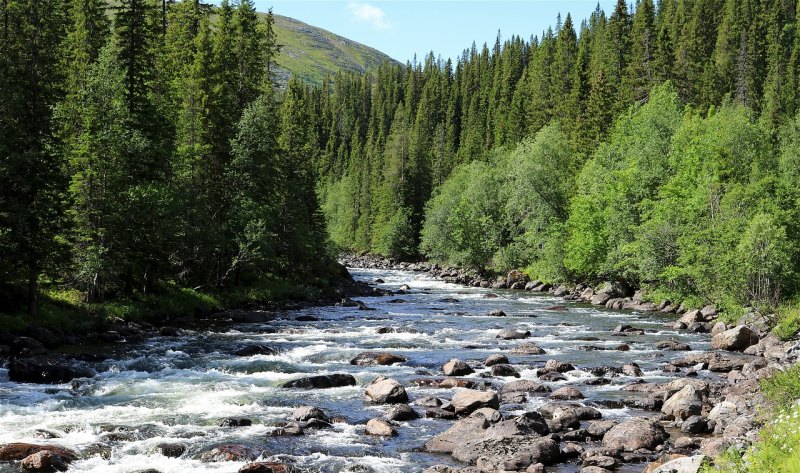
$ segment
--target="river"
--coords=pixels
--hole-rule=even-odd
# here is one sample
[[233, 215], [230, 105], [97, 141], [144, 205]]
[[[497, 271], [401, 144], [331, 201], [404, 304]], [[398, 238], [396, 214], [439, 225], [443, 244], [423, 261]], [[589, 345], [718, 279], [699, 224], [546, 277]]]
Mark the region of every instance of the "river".
[[[366, 281], [384, 280], [378, 287], [397, 291], [405, 283], [412, 288], [406, 294], [362, 299], [373, 311], [341, 307], [326, 307], [284, 312], [270, 323], [233, 325], [222, 331], [206, 331], [178, 338], [156, 337], [141, 343], [99, 347], [110, 359], [86, 364], [100, 372], [95, 378], [74, 387], [9, 383], [7, 370], [0, 369], [0, 443], [15, 442], [53, 443], [81, 451], [101, 441], [112, 447], [110, 458], [95, 456], [72, 463], [69, 472], [128, 473], [152, 467], [164, 473], [205, 471], [236, 472], [244, 462], [201, 463], [196, 456], [216, 445], [230, 443], [248, 445], [293, 462], [304, 471], [400, 472], [419, 471], [430, 465], [454, 463], [449, 456], [422, 453], [419, 449], [428, 438], [450, 427], [453, 421], [425, 418], [399, 423], [397, 437], [386, 439], [364, 435], [364, 425], [369, 418], [380, 417], [387, 408], [364, 403], [364, 386], [380, 374], [393, 377], [405, 385], [412, 400], [428, 396], [451, 397], [454, 390], [414, 386], [411, 380], [441, 375], [441, 366], [452, 357], [477, 362], [494, 353], [505, 353], [524, 379], [536, 379], [535, 370], [550, 358], [571, 363], [579, 369], [566, 373], [567, 381], [547, 383], [553, 387], [576, 384], [587, 398], [583, 402], [599, 405], [604, 418], [614, 419], [645, 413], [603, 403], [630, 395], [619, 388], [635, 379], [617, 375], [609, 385], [589, 386], [583, 381], [594, 377], [584, 368], [637, 362], [649, 383], [673, 379], [660, 370], [667, 360], [693, 353], [656, 350], [655, 343], [676, 336], [696, 351], [709, 350], [709, 335], [680, 333], [664, 326], [672, 317], [570, 304], [552, 296], [522, 291], [493, 291], [449, 284], [412, 272], [350, 269], [356, 279]], [[273, 437], [268, 434], [299, 405], [318, 406], [329, 415], [343, 415], [348, 421], [296, 437]], [[307, 391], [280, 388], [280, 384], [309, 374], [352, 373], [359, 386]], [[348, 361], [360, 352], [381, 350], [405, 356], [408, 362], [392, 366], [353, 366]], [[256, 342], [280, 349], [278, 355], [232, 356], [231, 350]], [[180, 458], [168, 458], [152, 452], [156, 444], [165, 442], [186, 444], [187, 450]], [[513, 414], [534, 410], [547, 399], [535, 396], [523, 404], [503, 405], [503, 413]], [[494, 336], [505, 327], [532, 331], [528, 340], [499, 340]], [[535, 343], [548, 353], [543, 355], [511, 355], [508, 350], [523, 343]], [[248, 427], [217, 427], [218, 422], [225, 417], [246, 417], [254, 422]], [[617, 336], [610, 331], [621, 323], [646, 330], [644, 335]], [[35, 437], [37, 428], [53, 432], [62, 438], [43, 441]], [[585, 346], [611, 348], [627, 343], [631, 350], [585, 350]], [[378, 334], [383, 326], [415, 330]], [[547, 471], [578, 471], [575, 465], [563, 465]], [[483, 315], [498, 308], [508, 317], [490, 317]], [[488, 376], [481, 367], [468, 377], [479, 379]], [[498, 385], [515, 378], [486, 378]], [[20, 471], [14, 467], [0, 464], [0, 472]], [[298, 316], [314, 316], [320, 321], [297, 321]], [[546, 310], [556, 304], [567, 306], [567, 311]], [[109, 436], [109, 431], [123, 431], [125, 435]], [[500, 297], [486, 297], [492, 291]]]

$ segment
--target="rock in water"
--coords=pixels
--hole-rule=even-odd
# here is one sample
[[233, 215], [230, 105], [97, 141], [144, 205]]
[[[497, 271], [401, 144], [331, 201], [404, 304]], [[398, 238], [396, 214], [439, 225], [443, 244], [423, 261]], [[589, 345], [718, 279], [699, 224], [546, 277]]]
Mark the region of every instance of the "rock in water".
[[9, 370], [8, 374], [11, 381], [20, 382], [46, 384], [56, 384], [65, 383], [77, 378], [90, 378], [95, 375], [95, 371], [85, 368], [75, 367], [63, 365], [51, 364], [50, 362], [33, 359], [22, 360], [18, 359], [12, 361], [9, 366]]
[[446, 376], [462, 376], [470, 374], [474, 372], [472, 368], [464, 362], [460, 360], [454, 358], [449, 361], [443, 365], [443, 371]]
[[352, 375], [346, 374], [333, 374], [329, 375], [324, 375], [302, 378], [285, 383], [282, 387], [284, 388], [307, 389], [324, 389], [337, 387], [354, 386], [356, 385], [356, 380]]
[[11, 443], [9, 444], [0, 445], [0, 462], [9, 462], [20, 461], [27, 457], [42, 451], [47, 451], [69, 462], [77, 459], [77, 455], [68, 449], [51, 445], [42, 445], [23, 443]]
[[636, 417], [627, 420], [611, 428], [603, 437], [603, 445], [610, 448], [619, 449], [630, 452], [640, 449], [644, 449], [653, 450], [659, 445], [663, 444], [669, 437], [663, 426], [654, 420], [641, 417]]
[[50, 451], [44, 450], [26, 457], [19, 463], [23, 470], [35, 472], [48, 473], [59, 471], [66, 471], [69, 467], [69, 461]]
[[367, 434], [376, 436], [389, 437], [397, 435], [397, 431], [386, 421], [381, 419], [372, 419], [367, 422], [365, 432]]
[[558, 443], [550, 437], [526, 436], [512, 437], [495, 437], [462, 443], [453, 450], [452, 454], [453, 458], [459, 461], [478, 466], [481, 470], [494, 471], [516, 471], [523, 470], [536, 463], [550, 464], [555, 462], [560, 454]]
[[393, 379], [381, 376], [374, 380], [367, 386], [365, 394], [366, 400], [374, 403], [383, 404], [391, 404], [404, 403], [408, 402], [408, 396], [406, 390], [400, 383]]
[[480, 391], [468, 389], [464, 389], [455, 393], [451, 400], [451, 405], [454, 407], [456, 414], [464, 415], [469, 414], [478, 409], [486, 407], [495, 409], [499, 409], [499, 399], [497, 393], [493, 391]]
[[200, 460], [207, 463], [214, 462], [237, 461], [241, 462], [246, 461], [253, 461], [260, 456], [262, 452], [240, 445], [221, 445], [205, 452], [200, 455]]
[[359, 354], [354, 358], [349, 361], [351, 365], [367, 366], [374, 365], [384, 365], [386, 366], [407, 361], [405, 357], [389, 353], [367, 352]]

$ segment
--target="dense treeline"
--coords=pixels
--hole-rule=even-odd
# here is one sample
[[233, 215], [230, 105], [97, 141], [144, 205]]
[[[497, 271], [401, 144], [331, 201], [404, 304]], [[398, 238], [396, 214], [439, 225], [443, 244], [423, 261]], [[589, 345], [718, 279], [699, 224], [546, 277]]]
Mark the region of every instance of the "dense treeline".
[[388, 64], [368, 76], [339, 75], [308, 97], [316, 102], [319, 190], [331, 237], [340, 247], [404, 257], [419, 256], [497, 270], [526, 266], [533, 277], [554, 281], [610, 278], [663, 289], [677, 297], [693, 295], [731, 307], [753, 302], [770, 305], [793, 294], [797, 286], [798, 254], [797, 201], [797, 126], [800, 34], [796, 34], [798, 6], [795, 0], [639, 0], [632, 11], [620, 0], [608, 16], [599, 8], [577, 27], [569, 15], [538, 37], [527, 40], [516, 37], [467, 50], [454, 63], [431, 56], [403, 67]]
[[196, 0], [176, 2], [157, 0], [4, 0], [0, 6], [0, 255], [0, 311], [36, 313], [40, 286], [80, 289], [87, 302], [101, 302], [115, 297], [148, 294], [170, 285], [214, 290], [251, 283], [266, 275], [298, 275], [323, 267], [329, 261], [323, 222], [314, 188], [314, 151], [308, 123], [314, 111], [305, 86], [294, 81], [280, 94], [274, 91], [270, 73], [277, 50], [271, 14], [258, 15], [251, 0], [240, 0], [213, 8]]

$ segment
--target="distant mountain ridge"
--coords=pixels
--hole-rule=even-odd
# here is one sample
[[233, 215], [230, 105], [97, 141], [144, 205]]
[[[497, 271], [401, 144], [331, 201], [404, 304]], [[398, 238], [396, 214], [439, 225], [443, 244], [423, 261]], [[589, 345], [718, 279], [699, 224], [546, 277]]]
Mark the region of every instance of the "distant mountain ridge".
[[275, 27], [278, 43], [281, 47], [281, 52], [277, 60], [278, 66], [277, 79], [280, 84], [285, 84], [292, 74], [297, 76], [310, 83], [321, 84], [324, 77], [329, 74], [334, 74], [339, 71], [364, 72], [386, 61], [397, 62], [387, 55], [375, 49], [317, 27], [312, 26], [295, 19], [275, 14]]

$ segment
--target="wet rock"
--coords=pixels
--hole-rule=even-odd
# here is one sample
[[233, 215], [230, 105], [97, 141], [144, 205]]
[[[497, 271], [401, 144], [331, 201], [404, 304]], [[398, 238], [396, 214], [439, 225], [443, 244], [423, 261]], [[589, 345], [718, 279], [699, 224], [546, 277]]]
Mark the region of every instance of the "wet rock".
[[511, 471], [522, 470], [533, 464], [539, 463], [548, 464], [554, 463], [558, 459], [560, 452], [557, 442], [548, 437], [529, 436], [513, 437], [494, 437], [463, 443], [457, 446], [452, 453], [453, 458], [459, 461], [475, 465], [484, 470], [495, 471]]
[[684, 313], [678, 321], [674, 325], [675, 328], [684, 328], [694, 323], [706, 321], [704, 317], [699, 310], [692, 310]]
[[580, 420], [575, 413], [575, 412], [568, 408], [562, 408], [558, 407], [547, 415], [540, 410], [545, 417], [547, 417], [547, 425], [552, 432], [559, 432], [567, 430], [580, 428]]
[[623, 404], [627, 407], [644, 410], [653, 411], [659, 411], [663, 405], [663, 399], [652, 395], [647, 396], [642, 396], [628, 397], [623, 400]]
[[485, 315], [492, 317], [505, 317], [507, 316], [505, 312], [501, 310], [497, 309], [489, 312]]
[[260, 456], [262, 452], [242, 445], [228, 444], [230, 445], [221, 445], [204, 452], [200, 456], [200, 460], [207, 463], [218, 462], [236, 461], [241, 462], [251, 462]]
[[392, 421], [406, 421], [415, 419], [419, 418], [419, 414], [411, 407], [407, 404], [395, 404], [388, 410], [384, 416], [385, 419]]
[[372, 381], [366, 388], [365, 396], [367, 401], [380, 404], [391, 404], [404, 403], [408, 402], [408, 396], [404, 387], [394, 379], [381, 376]]
[[91, 378], [96, 374], [92, 369], [64, 365], [52, 364], [49, 360], [26, 359], [15, 359], [10, 362], [8, 374], [10, 380], [16, 382], [46, 384], [58, 384], [65, 383], [77, 378]]
[[58, 471], [66, 471], [69, 467], [70, 460], [64, 458], [59, 455], [47, 450], [43, 450], [22, 459], [20, 465], [24, 471], [28, 471], [46, 473], [52, 473]]
[[439, 407], [444, 403], [441, 399], [434, 396], [427, 396], [422, 398], [421, 398], [414, 401], [414, 405], [425, 407]]
[[433, 407], [429, 408], [426, 408], [424, 418], [433, 418], [449, 420], [454, 420], [459, 417], [451, 410], [447, 410], [437, 407]]
[[596, 439], [602, 439], [605, 434], [612, 428], [619, 424], [617, 421], [609, 420], [605, 420], [603, 421], [597, 421], [591, 422], [586, 430], [588, 434], [592, 437]]
[[675, 340], [667, 340], [656, 343], [656, 348], [661, 350], [674, 351], [687, 351], [691, 349], [689, 345], [684, 343], [681, 343]]
[[47, 349], [43, 343], [31, 337], [17, 337], [12, 342], [10, 349], [11, 354], [14, 355], [26, 357], [31, 356], [43, 355], [47, 353]]
[[635, 363], [625, 364], [622, 368], [622, 373], [627, 376], [632, 377], [639, 377], [643, 376], [643, 373], [639, 366]]
[[158, 332], [160, 336], [167, 337], [179, 337], [185, 335], [186, 332], [180, 328], [174, 327], [165, 326], [160, 328]]
[[398, 363], [403, 363], [407, 361], [407, 359], [400, 355], [382, 352], [365, 352], [359, 354], [354, 358], [349, 361], [351, 365], [367, 366], [380, 365], [389, 366]]
[[456, 359], [454, 358], [449, 361], [443, 365], [443, 371], [446, 376], [464, 376], [473, 373], [474, 371], [471, 367], [461, 360]]
[[506, 377], [514, 377], [519, 378], [520, 376], [519, 372], [512, 366], [507, 364], [496, 364], [491, 367], [491, 372], [493, 376]]
[[741, 351], [759, 342], [759, 338], [757, 334], [745, 326], [738, 326], [734, 328], [718, 334], [712, 338], [712, 348], [729, 351]]
[[475, 417], [479, 416], [483, 417], [492, 424], [500, 422], [503, 418], [502, 414], [498, 410], [491, 408], [480, 408], [470, 414], [470, 417]]
[[307, 389], [325, 389], [338, 387], [355, 386], [356, 382], [355, 378], [351, 375], [347, 374], [331, 374], [329, 375], [323, 375], [300, 378], [283, 384], [282, 388]]
[[537, 377], [543, 381], [554, 382], [563, 381], [567, 380], [566, 376], [556, 371], [549, 371], [551, 372], [546, 372]]
[[508, 395], [514, 393], [542, 393], [542, 394], [551, 392], [551, 388], [546, 385], [529, 380], [520, 380], [507, 383], [502, 386], [500, 390], [501, 395]]
[[681, 426], [681, 431], [686, 433], [695, 434], [703, 433], [707, 432], [708, 428], [708, 419], [699, 415], [693, 415], [684, 420]]
[[433, 453], [451, 453], [458, 446], [466, 441], [473, 440], [482, 439], [486, 430], [490, 425], [486, 418], [482, 416], [471, 416], [455, 422], [451, 428], [444, 432], [433, 437], [425, 443], [424, 450]]
[[510, 419], [500, 421], [489, 427], [485, 433], [485, 437], [503, 437], [514, 436], [537, 435], [541, 436], [548, 435], [550, 431], [546, 421], [539, 413], [533, 412], [529, 412]]
[[612, 300], [612, 295], [607, 293], [600, 293], [602, 294], [597, 294], [591, 297], [590, 302], [593, 305], [605, 305], [611, 298]]
[[564, 312], [568, 310], [567, 307], [560, 305], [555, 305], [557, 306], [552, 306], [542, 309], [544, 310], [551, 311], [555, 311]]
[[665, 401], [660, 411], [671, 419], [676, 419], [685, 420], [692, 416], [701, 414], [703, 402], [703, 393], [693, 385], [687, 385]]
[[582, 465], [584, 467], [598, 467], [610, 470], [616, 469], [619, 465], [619, 462], [614, 458], [610, 456], [602, 455], [595, 455], [587, 457], [583, 460]]
[[579, 470], [579, 473], [611, 473], [611, 470], [596, 466], [586, 466], [588, 467], [584, 467]]
[[277, 355], [279, 351], [269, 346], [263, 345], [248, 345], [245, 347], [243, 347], [233, 352], [234, 356], [245, 356], [268, 355]]
[[309, 315], [302, 315], [295, 317], [294, 321], [303, 322], [313, 322], [321, 320], [317, 317]]
[[550, 399], [561, 400], [566, 400], [583, 399], [584, 397], [582, 393], [576, 388], [568, 386], [564, 386], [552, 392], [549, 396]]
[[532, 332], [528, 331], [523, 332], [510, 329], [504, 329], [497, 334], [495, 338], [506, 340], [524, 339], [530, 336]]
[[217, 425], [220, 427], [244, 427], [252, 425], [252, 419], [231, 417], [230, 418], [226, 418], [219, 421]]
[[524, 344], [511, 349], [510, 353], [518, 355], [541, 355], [546, 354], [545, 350], [535, 345], [531, 344]]
[[387, 421], [380, 419], [375, 418], [368, 421], [366, 425], [365, 433], [368, 435], [387, 437], [396, 436], [397, 432]]
[[68, 462], [73, 461], [77, 459], [77, 455], [71, 451], [65, 448], [51, 445], [41, 445], [25, 443], [9, 443], [0, 445], [0, 462], [9, 462], [20, 461], [25, 458], [40, 452], [46, 451]]
[[61, 434], [47, 430], [41, 429], [37, 429], [34, 433], [34, 438], [41, 439], [52, 439], [61, 438]]
[[166, 457], [177, 458], [184, 454], [186, 450], [186, 445], [178, 443], [160, 443], [155, 446], [154, 451]]
[[402, 291], [410, 291], [411, 289], [411, 288], [408, 284], [404, 284], [400, 286], [399, 290]]
[[556, 371], [562, 373], [572, 371], [576, 368], [574, 366], [568, 363], [555, 360], [549, 360], [545, 363], [544, 370], [547, 371]]
[[292, 420], [306, 422], [314, 419], [329, 423], [331, 422], [322, 409], [311, 406], [302, 406], [295, 409], [289, 417]]
[[500, 405], [497, 393], [493, 391], [480, 391], [468, 389], [464, 389], [456, 392], [449, 403], [454, 407], [455, 414], [467, 415], [478, 409], [486, 407], [495, 409], [499, 409]]
[[304, 435], [304, 431], [299, 423], [295, 422], [291, 422], [285, 424], [269, 433], [268, 435], [274, 437], [287, 437]]
[[679, 438], [674, 441], [673, 445], [675, 449], [680, 450], [694, 450], [697, 446], [697, 442], [690, 437], [685, 436]]
[[645, 449], [652, 450], [666, 441], [669, 437], [662, 425], [650, 419], [640, 417], [636, 417], [627, 420], [611, 428], [603, 437], [603, 446], [631, 452], [641, 449]]
[[290, 473], [296, 470], [289, 465], [284, 463], [270, 462], [255, 462], [242, 466], [238, 471], [238, 473]]
[[484, 366], [489, 367], [499, 364], [508, 364], [509, 362], [508, 358], [504, 355], [500, 354], [491, 354], [484, 362]]

